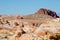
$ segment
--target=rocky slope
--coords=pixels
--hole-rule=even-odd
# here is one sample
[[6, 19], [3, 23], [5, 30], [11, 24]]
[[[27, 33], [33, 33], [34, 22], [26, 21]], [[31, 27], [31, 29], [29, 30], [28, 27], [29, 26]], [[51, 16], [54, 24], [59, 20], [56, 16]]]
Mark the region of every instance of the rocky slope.
[[24, 16], [24, 18], [28, 19], [31, 18], [29, 19], [34, 19], [45, 18], [59, 18], [59, 17], [56, 13], [56, 12], [46, 9], [42, 8], [40, 9], [36, 12], [33, 14]]
[[[27, 20], [34, 23], [35, 23], [36, 21], [38, 25], [42, 23], [46, 23], [44, 22], [49, 21], [52, 19], [59, 18], [59, 17], [56, 13], [56, 12], [46, 9], [42, 8], [40, 9], [36, 12], [33, 14], [28, 15], [24, 16], [23, 15], [24, 19], [28, 19]], [[39, 21], [37, 21], [37, 20], [38, 20]]]
[[[50, 10], [45, 9], [41, 9], [34, 14], [24, 16], [16, 15], [0, 15], [0, 40], [60, 40], [60, 20], [59, 16], [57, 16], [56, 12], [54, 12]], [[44, 11], [43, 12], [43, 10], [44, 10]]]

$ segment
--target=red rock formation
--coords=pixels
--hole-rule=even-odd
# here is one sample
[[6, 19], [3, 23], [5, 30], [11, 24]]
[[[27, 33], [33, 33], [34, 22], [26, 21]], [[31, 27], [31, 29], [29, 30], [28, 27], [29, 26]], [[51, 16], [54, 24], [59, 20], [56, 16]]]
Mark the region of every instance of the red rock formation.
[[19, 15], [16, 15], [16, 18], [19, 19], [23, 19], [23, 17]]
[[56, 13], [56, 12], [46, 9], [42, 8], [35, 13], [37, 14], [45, 14], [51, 16], [55, 18], [59, 18], [59, 17]]

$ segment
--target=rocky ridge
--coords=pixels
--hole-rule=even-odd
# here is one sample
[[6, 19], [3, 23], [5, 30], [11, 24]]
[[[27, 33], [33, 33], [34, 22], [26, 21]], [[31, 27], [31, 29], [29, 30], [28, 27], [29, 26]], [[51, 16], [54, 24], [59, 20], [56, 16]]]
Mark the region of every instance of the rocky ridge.
[[45, 14], [51, 16], [55, 18], [59, 18], [60, 17], [56, 14], [57, 13], [48, 9], [40, 8], [42, 9], [40, 9], [35, 13], [38, 14]]

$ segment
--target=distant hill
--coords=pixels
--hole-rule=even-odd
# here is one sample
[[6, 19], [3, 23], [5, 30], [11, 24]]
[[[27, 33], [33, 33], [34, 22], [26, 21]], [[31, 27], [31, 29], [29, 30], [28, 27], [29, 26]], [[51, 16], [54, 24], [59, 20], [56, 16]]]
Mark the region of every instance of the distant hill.
[[25, 19], [36, 19], [47, 18], [54, 18], [50, 16], [45, 14], [32, 14], [24, 16]]
[[45, 18], [59, 18], [59, 17], [56, 13], [56, 12], [46, 9], [40, 8], [42, 9], [40, 9], [36, 12], [33, 14], [27, 15], [23, 17], [26, 19], [34, 19]]
[[42, 9], [40, 9], [35, 13], [38, 14], [45, 14], [51, 16], [55, 18], [59, 18], [59, 17], [56, 12], [53, 11], [48, 9], [40, 8]]

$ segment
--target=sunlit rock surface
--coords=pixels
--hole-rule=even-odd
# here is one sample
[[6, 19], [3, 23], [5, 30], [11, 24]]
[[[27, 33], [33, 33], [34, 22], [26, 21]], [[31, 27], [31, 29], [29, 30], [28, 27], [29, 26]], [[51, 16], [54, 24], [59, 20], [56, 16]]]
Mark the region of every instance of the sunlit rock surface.
[[[60, 40], [60, 19], [58, 15], [54, 12], [46, 9], [40, 9], [40, 11], [39, 11], [34, 14], [29, 15], [25, 16], [17, 15], [0, 15], [0, 40]], [[43, 10], [44, 10], [44, 11], [43, 12]], [[41, 14], [40, 15], [40, 13], [41, 13]]]

